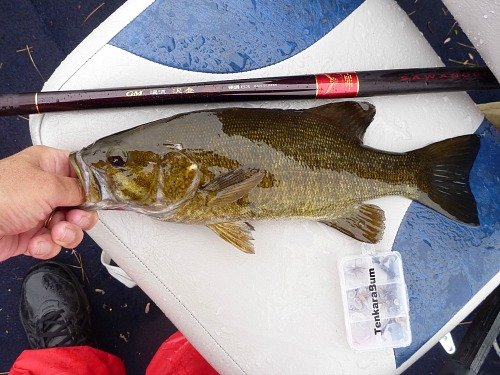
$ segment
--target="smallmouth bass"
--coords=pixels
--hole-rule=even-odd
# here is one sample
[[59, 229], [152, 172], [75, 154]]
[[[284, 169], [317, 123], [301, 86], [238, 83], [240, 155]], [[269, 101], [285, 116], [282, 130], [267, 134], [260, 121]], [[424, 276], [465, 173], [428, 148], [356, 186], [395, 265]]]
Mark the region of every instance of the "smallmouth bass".
[[466, 135], [449, 139], [407, 153], [388, 153], [364, 146], [361, 139], [375, 116], [375, 108], [371, 103], [347, 101], [301, 110], [230, 108], [189, 112], [145, 124], [105, 137], [69, 156], [86, 193], [85, 209], [119, 209], [139, 212], [165, 221], [206, 225], [222, 238], [246, 253], [254, 253], [251, 221], [293, 218], [318, 221], [363, 242], [377, 243], [383, 235], [385, 214], [377, 205], [363, 203], [368, 200], [389, 195], [399, 195], [415, 200], [448, 217], [472, 225], [479, 225], [476, 203], [468, 182], [470, 170], [477, 154], [480, 142], [478, 135]]

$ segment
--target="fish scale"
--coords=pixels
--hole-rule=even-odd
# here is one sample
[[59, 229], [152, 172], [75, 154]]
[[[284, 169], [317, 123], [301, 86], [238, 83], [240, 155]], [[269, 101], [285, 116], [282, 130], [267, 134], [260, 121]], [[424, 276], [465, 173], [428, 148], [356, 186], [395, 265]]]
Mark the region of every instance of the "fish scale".
[[[210, 115], [210, 122], [197, 122], [196, 126], [205, 128], [200, 133], [205, 137], [209, 129], [218, 135], [206, 137], [205, 149], [214, 150], [228, 159], [237, 161], [239, 165], [258, 166], [272, 174], [279, 183], [269, 188], [257, 187], [250, 192], [248, 201], [239, 201], [224, 207], [200, 209], [200, 203], [194, 200], [183, 208], [173, 217], [174, 221], [199, 223], [220, 221], [222, 217], [229, 221], [241, 220], [276, 219], [291, 217], [313, 220], [339, 217], [354, 205], [373, 198], [389, 195], [416, 195], [417, 189], [408, 187], [415, 184], [412, 172], [398, 173], [410, 157], [406, 155], [389, 154], [362, 147], [359, 141], [350, 139], [344, 134], [349, 132], [339, 126], [325, 135], [325, 127], [332, 126], [325, 119], [313, 115], [305, 116], [302, 111], [290, 111], [265, 117], [265, 110], [259, 113], [255, 109], [219, 110], [221, 114], [215, 119]], [[183, 131], [188, 124], [188, 118], [178, 122], [174, 121], [169, 124], [169, 134]], [[385, 178], [387, 168], [379, 168], [379, 165], [389, 165], [393, 177]], [[190, 143], [188, 139], [184, 145], [186, 153], [191, 152]], [[201, 165], [206, 165], [206, 160], [193, 158]], [[226, 111], [234, 112], [227, 116]], [[400, 185], [393, 183], [400, 180]]]

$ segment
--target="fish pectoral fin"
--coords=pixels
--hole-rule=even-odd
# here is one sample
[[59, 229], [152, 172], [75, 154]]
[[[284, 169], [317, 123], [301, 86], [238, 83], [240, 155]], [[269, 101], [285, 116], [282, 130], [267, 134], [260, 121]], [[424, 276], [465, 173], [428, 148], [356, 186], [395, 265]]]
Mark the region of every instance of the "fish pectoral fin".
[[385, 227], [385, 215], [383, 210], [378, 206], [371, 204], [361, 204], [345, 215], [339, 218], [331, 220], [322, 220], [320, 222], [338, 230], [343, 233], [353, 238], [363, 242], [373, 244], [379, 242], [382, 237]]
[[368, 127], [371, 123], [375, 115], [375, 106], [367, 102], [345, 101], [346, 102], [331, 103], [306, 110], [307, 112], [319, 117], [323, 117], [330, 123], [338, 129], [362, 142], [365, 133]]
[[243, 222], [229, 222], [223, 223], [210, 224], [206, 226], [211, 229], [223, 239], [230, 243], [237, 248], [245, 253], [251, 254], [255, 253], [253, 244], [252, 243], [253, 238], [250, 233], [255, 229], [249, 223]]
[[215, 205], [226, 204], [234, 202], [246, 195], [262, 181], [265, 173], [259, 169], [247, 167], [240, 167], [236, 169], [219, 176], [206, 185], [202, 189], [209, 192], [214, 192], [215, 194], [209, 201], [209, 205]]

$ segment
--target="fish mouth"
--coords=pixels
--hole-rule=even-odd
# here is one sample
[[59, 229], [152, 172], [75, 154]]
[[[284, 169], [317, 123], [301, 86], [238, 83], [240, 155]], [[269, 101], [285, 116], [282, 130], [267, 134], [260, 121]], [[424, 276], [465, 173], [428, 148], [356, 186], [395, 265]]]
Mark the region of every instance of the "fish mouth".
[[74, 170], [83, 188], [85, 195], [85, 202], [80, 207], [87, 210], [98, 209], [98, 204], [102, 198], [101, 192], [93, 174], [89, 167], [84, 162], [80, 152], [71, 152], [69, 156], [70, 163]]

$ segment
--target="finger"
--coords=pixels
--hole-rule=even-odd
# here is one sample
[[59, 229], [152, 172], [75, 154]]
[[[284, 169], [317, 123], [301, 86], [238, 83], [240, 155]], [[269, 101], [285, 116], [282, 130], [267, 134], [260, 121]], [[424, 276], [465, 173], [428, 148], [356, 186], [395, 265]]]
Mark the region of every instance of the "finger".
[[74, 224], [64, 221], [63, 221], [54, 225], [54, 226], [51, 230], [51, 236], [53, 241], [57, 244], [63, 247], [71, 249], [75, 248], [79, 245], [83, 238], [83, 232], [81, 228]]
[[43, 146], [34, 146], [29, 149], [29, 152], [38, 160], [38, 164], [42, 170], [55, 174], [62, 176], [71, 176], [72, 170], [69, 160], [69, 151], [54, 148]]
[[7, 235], [3, 236], [0, 236], [0, 262], [10, 258], [17, 255], [24, 254], [26, 250], [26, 246], [23, 250], [18, 244], [19, 240], [18, 242], [17, 236], [13, 235]]
[[26, 254], [38, 259], [47, 259], [55, 257], [61, 251], [61, 246], [57, 244], [52, 240], [50, 231], [47, 228], [43, 227], [31, 238], [28, 244]]
[[78, 209], [71, 209], [66, 215], [66, 221], [76, 225], [82, 229], [86, 231], [92, 229], [98, 221], [98, 217], [97, 212], [91, 212]]
[[69, 152], [65, 150], [61, 150], [44, 146], [33, 146], [23, 151], [23, 155], [33, 164], [39, 166], [45, 173], [37, 176], [42, 179], [47, 184], [45, 192], [48, 202], [52, 207], [61, 206], [77, 206], [82, 204], [85, 200], [85, 195], [83, 189], [72, 168], [69, 161]]
[[49, 229], [52, 229], [55, 224], [59, 222], [64, 221], [66, 216], [64, 212], [59, 210], [55, 211], [49, 217], [44, 226]]
[[71, 177], [53, 176], [54, 178], [53, 185], [51, 191], [51, 201], [55, 206], [68, 207], [77, 206], [83, 204], [85, 201], [85, 197], [83, 189], [80, 183], [77, 179]]

